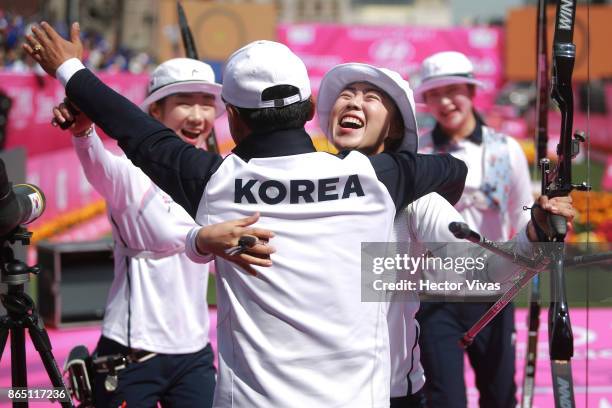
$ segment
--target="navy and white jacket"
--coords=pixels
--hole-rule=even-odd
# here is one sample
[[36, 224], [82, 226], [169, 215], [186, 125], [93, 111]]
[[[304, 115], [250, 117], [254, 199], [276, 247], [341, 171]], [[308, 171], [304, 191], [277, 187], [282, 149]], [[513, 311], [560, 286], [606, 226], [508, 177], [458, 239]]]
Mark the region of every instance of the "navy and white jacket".
[[453, 204], [461, 195], [466, 174], [466, 164], [448, 155], [432, 156], [407, 153], [385, 153], [369, 158], [357, 152], [336, 156], [316, 151], [307, 133], [302, 129], [250, 134], [225, 158], [195, 148], [183, 142], [171, 131], [106, 86], [74, 60], [68, 60], [58, 71], [59, 80], [65, 83], [68, 97], [108, 134], [117, 140], [128, 157], [202, 225], [220, 222], [261, 212], [259, 226], [275, 231], [273, 267], [259, 269], [258, 277], [251, 276], [232, 263], [218, 258], [218, 332], [220, 369], [215, 399], [215, 407], [346, 407], [386, 407], [389, 403], [389, 345], [385, 303], [361, 301], [361, 243], [365, 241], [385, 242], [391, 239], [395, 213], [417, 198], [435, 190]]

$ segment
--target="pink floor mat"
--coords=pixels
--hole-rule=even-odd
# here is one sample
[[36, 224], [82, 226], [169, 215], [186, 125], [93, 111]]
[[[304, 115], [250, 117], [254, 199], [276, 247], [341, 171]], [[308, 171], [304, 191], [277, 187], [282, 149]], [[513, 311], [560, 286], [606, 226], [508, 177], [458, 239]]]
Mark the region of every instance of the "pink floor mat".
[[[575, 340], [575, 356], [573, 360], [573, 376], [577, 407], [612, 408], [612, 309], [583, 309], [573, 308], [571, 312], [572, 323]], [[68, 353], [74, 345], [85, 344], [91, 351], [95, 346], [100, 334], [100, 326], [88, 326], [75, 328], [47, 329], [52, 342], [54, 355], [61, 368]], [[538, 350], [539, 354], [536, 379], [536, 390], [533, 408], [548, 408], [554, 406], [551, 385], [550, 367], [548, 359], [548, 348], [545, 322], [541, 327]], [[27, 356], [28, 381], [29, 387], [49, 387], [50, 383], [37, 353], [27, 336], [26, 352]], [[517, 337], [517, 372], [518, 398], [520, 399], [526, 344], [526, 310], [520, 309], [516, 311]], [[0, 363], [0, 387], [9, 387], [11, 383], [10, 364], [10, 340]], [[468, 387], [469, 407], [477, 407], [478, 393], [474, 386], [473, 376], [470, 369], [466, 367], [466, 380]], [[211, 341], [216, 351], [216, 309], [211, 309]], [[31, 403], [34, 407], [59, 406], [59, 404], [41, 403]], [[546, 311], [542, 311], [541, 321], [547, 322]], [[9, 403], [0, 403], [0, 407], [9, 407]]]

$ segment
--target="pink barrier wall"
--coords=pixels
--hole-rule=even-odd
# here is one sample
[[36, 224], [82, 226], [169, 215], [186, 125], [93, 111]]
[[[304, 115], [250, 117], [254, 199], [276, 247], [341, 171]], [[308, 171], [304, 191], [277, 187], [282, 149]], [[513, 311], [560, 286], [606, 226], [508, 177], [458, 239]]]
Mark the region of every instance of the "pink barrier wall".
[[[0, 90], [6, 92], [12, 100], [12, 108], [9, 115], [6, 149], [20, 145], [25, 147], [28, 157], [47, 152], [71, 146], [69, 137], [60, 130], [49, 125], [52, 118], [52, 107], [63, 100], [65, 94], [61, 85], [54, 79], [46, 76], [42, 77], [31, 74], [19, 74], [0, 72]], [[138, 75], [122, 73], [110, 74], [98, 74], [102, 80], [124, 96], [136, 103], [143, 101], [148, 80], [148, 75]]]
[[477, 78], [485, 83], [486, 89], [481, 92], [477, 103], [482, 108], [487, 108], [492, 105], [494, 93], [502, 83], [503, 75], [502, 49], [503, 43], [503, 31], [498, 28], [454, 28], [448, 29], [432, 28], [357, 26], [306, 24], [302, 25], [281, 25], [278, 30], [278, 38], [301, 57], [306, 63], [314, 89], [318, 89], [321, 78], [329, 69], [338, 64], [348, 62], [363, 62], [396, 70], [406, 79], [418, 72], [419, 65], [423, 59], [435, 52], [453, 50], [465, 53], [474, 63]]

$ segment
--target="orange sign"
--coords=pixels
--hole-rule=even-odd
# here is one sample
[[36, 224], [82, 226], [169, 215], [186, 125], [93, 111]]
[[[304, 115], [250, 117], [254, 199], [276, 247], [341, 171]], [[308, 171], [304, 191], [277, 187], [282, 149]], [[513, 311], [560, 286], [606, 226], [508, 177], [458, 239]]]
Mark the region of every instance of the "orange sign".
[[[573, 79], [584, 81], [588, 79], [587, 69], [590, 62], [590, 79], [612, 77], [612, 53], [610, 53], [610, 41], [612, 37], [612, 5], [594, 5], [587, 11], [587, 6], [578, 6], [574, 31], [574, 43], [576, 47], [576, 56]], [[507, 79], [517, 81], [535, 81], [536, 63], [536, 8], [531, 6], [510, 10], [506, 25], [505, 69]], [[556, 6], [549, 6], [547, 10], [548, 46], [548, 56], [551, 57], [555, 19]]]
[[[229, 4], [191, 0], [181, 1], [194, 38], [200, 59], [223, 61], [234, 51], [250, 42], [261, 39], [270, 40], [276, 40], [276, 8], [270, 4], [235, 3]], [[160, 4], [158, 40], [158, 57], [160, 61], [185, 55], [178, 24], [177, 6], [175, 0], [162, 0]]]

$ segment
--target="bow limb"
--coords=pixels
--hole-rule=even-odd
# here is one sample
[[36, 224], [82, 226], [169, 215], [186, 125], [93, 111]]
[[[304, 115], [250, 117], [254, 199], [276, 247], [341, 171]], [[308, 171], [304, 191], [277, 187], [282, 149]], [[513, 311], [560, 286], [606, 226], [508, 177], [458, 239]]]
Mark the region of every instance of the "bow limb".
[[[548, 145], [548, 130], [549, 92], [547, 48], [547, 29], [546, 0], [538, 0], [536, 19], [537, 19], [536, 40], [537, 45], [536, 50], [536, 101], [535, 108], [536, 120], [534, 140], [536, 148], [536, 162], [538, 166], [542, 158], [546, 158]], [[532, 280], [529, 295], [529, 305], [527, 321], [528, 334], [523, 381], [523, 391], [521, 401], [521, 408], [531, 408], [533, 403], [537, 362], [537, 349], [541, 307], [540, 298], [540, 282], [539, 275], [535, 275]]]
[[[194, 39], [183, 8], [179, 0], [177, 0], [177, 11], [180, 30], [187, 58], [199, 60], [197, 49]], [[206, 144], [206, 150], [213, 153], [219, 153], [218, 143], [214, 129], [212, 129], [210, 133], [206, 138], [205, 142]]]

